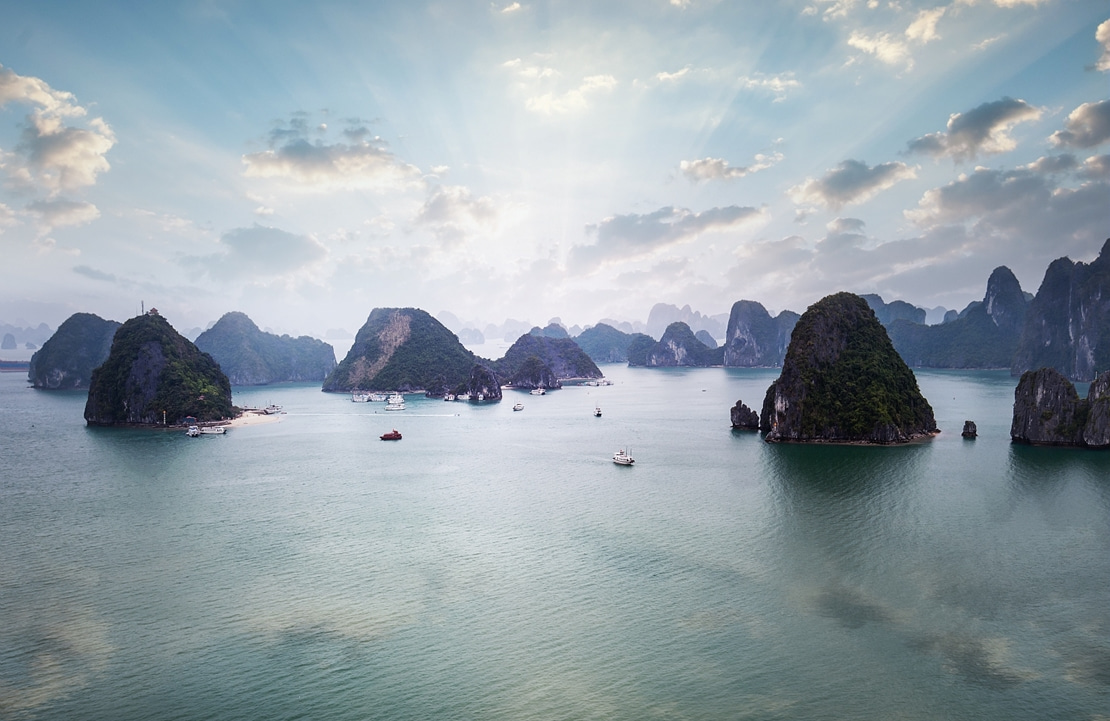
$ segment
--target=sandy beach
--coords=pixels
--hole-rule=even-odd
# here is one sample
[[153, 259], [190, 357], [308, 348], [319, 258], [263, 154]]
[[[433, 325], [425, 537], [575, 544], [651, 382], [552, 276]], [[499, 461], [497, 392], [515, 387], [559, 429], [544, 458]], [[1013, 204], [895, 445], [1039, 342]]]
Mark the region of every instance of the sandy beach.
[[267, 414], [259, 412], [247, 411], [236, 418], [223, 425], [229, 428], [235, 428], [279, 422], [282, 414], [278, 413]]

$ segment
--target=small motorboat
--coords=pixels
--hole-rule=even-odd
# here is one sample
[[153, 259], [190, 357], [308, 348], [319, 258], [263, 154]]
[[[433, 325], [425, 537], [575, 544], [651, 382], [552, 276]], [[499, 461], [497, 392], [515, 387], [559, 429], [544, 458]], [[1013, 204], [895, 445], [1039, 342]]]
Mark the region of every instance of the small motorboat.
[[620, 465], [630, 466], [635, 462], [630, 451], [626, 452], [623, 448], [614, 453], [613, 458], [613, 463]]
[[600, 417], [602, 416], [602, 412], [600, 406], [596, 407], [595, 406], [594, 415], [596, 417]]
[[513, 411], [521, 411], [524, 409], [524, 405], [519, 402], [513, 405]]
[[195, 425], [190, 425], [185, 433], [189, 437], [198, 437], [201, 433], [200, 428]]
[[538, 396], [546, 395], [546, 390], [543, 388], [535, 388], [530, 391], [530, 395], [540, 395]]
[[381, 435], [380, 439], [384, 441], [397, 440], [401, 440], [402, 436], [400, 432], [395, 429], [391, 430], [391, 431]]

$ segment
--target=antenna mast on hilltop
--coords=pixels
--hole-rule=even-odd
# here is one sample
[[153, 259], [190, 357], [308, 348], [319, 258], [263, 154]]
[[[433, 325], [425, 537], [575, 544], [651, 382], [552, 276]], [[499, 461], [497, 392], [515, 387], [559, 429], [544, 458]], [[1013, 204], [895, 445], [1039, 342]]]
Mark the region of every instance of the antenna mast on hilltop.
[[141, 311], [140, 315], [144, 315], [145, 313], [145, 302], [141, 300]]

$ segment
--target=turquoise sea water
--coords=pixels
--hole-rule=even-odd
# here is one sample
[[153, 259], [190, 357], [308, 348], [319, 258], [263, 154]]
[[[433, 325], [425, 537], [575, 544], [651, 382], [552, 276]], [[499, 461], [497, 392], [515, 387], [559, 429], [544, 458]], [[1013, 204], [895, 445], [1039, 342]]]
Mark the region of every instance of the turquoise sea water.
[[[540, 397], [510, 391], [500, 405], [474, 406], [410, 396], [406, 412], [392, 413], [305, 385], [235, 389], [237, 405], [283, 404], [281, 421], [191, 440], [182, 433], [85, 428], [83, 394], [33, 391], [19, 373], [0, 377], [0, 719], [1104, 719], [1110, 715], [1110, 453], [1013, 446], [1008, 437], [1014, 382], [1006, 373], [918, 372], [943, 434], [926, 443], [890, 448], [773, 445], [729, 428], [729, 408], [739, 398], [757, 409], [775, 371], [730, 369], [651, 370], [603, 366], [614, 386], [568, 388]], [[638, 460], [630, 469], [609, 461], [619, 447], [630, 447]], [[967, 442], [958, 435], [965, 418], [977, 421], [980, 439]], [[401, 442], [380, 442], [377, 436], [395, 427], [405, 435]]]

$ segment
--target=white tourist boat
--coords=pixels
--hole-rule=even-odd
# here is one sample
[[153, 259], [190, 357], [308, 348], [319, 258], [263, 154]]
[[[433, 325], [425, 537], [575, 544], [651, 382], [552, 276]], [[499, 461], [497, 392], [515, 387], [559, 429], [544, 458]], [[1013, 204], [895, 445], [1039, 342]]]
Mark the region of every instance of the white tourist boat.
[[444, 395], [443, 400], [446, 402], [454, 401], [457, 399], [456, 398], [455, 394], [449, 393], [448, 393]]
[[387, 402], [387, 394], [376, 392], [369, 394], [369, 400], [372, 402]]
[[546, 389], [542, 388], [531, 389], [530, 394], [539, 396], [546, 395]]
[[360, 403], [364, 403], [370, 400], [370, 393], [353, 392], [351, 398], [352, 402]]
[[630, 466], [635, 462], [630, 449], [627, 453], [623, 448], [613, 454], [613, 462], [616, 464]]
[[387, 399], [387, 403], [393, 404], [398, 403], [404, 404], [405, 400], [403, 395], [399, 393], [391, 393]]
[[385, 411], [401, 411], [405, 410], [405, 403], [403, 399], [399, 402], [389, 401], [385, 407]]
[[471, 397], [469, 393], [462, 393], [457, 395], [457, 400], [462, 401], [469, 401]]
[[226, 428], [223, 426], [206, 426], [199, 429], [200, 435], [222, 435], [226, 434]]
[[524, 404], [519, 402], [513, 405], [513, 411], [522, 411], [524, 408]]
[[200, 435], [200, 431], [199, 427], [195, 425], [192, 425], [187, 428], [186, 435], [190, 437], [196, 437]]

